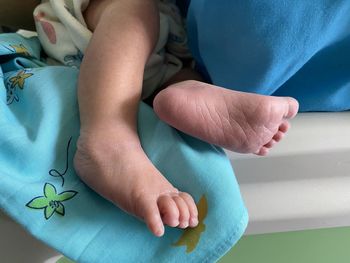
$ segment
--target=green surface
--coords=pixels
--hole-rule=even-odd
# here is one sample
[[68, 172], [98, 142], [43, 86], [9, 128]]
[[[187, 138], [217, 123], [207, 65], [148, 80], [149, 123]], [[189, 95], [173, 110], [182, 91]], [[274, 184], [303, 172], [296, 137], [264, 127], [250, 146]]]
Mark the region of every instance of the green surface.
[[55, 262], [57, 263], [75, 263], [75, 262], [65, 257], [61, 257], [58, 261]]
[[[343, 227], [341, 228], [335, 228], [312, 230], [279, 233], [244, 236], [235, 247], [230, 250], [218, 263], [350, 263], [350, 227]], [[75, 263], [63, 257], [56, 263]]]
[[218, 263], [280, 263], [350, 263], [350, 227], [343, 227], [341, 228], [336, 228], [313, 230], [256, 235], [244, 236], [235, 247], [230, 250]]

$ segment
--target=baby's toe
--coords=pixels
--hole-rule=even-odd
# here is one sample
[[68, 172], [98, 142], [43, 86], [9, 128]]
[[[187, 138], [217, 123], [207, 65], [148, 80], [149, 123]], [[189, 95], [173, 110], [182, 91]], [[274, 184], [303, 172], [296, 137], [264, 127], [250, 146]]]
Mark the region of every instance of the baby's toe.
[[184, 199], [178, 195], [175, 195], [171, 197], [173, 198], [173, 199], [177, 205], [179, 212], [179, 222], [180, 222], [178, 227], [183, 228], [187, 228], [189, 225], [190, 214], [188, 206]]
[[276, 141], [276, 142], [280, 142], [283, 138], [285, 134], [284, 132], [278, 131], [273, 137], [272, 139]]
[[299, 109], [299, 104], [297, 100], [293, 98], [289, 97], [287, 97], [285, 98], [287, 102], [286, 105], [286, 110], [284, 116], [285, 118], [290, 119], [295, 117]]
[[158, 198], [158, 207], [162, 217], [163, 223], [172, 227], [175, 227], [179, 225], [179, 211], [177, 205], [171, 196], [165, 195], [164, 195]]
[[193, 199], [189, 194], [184, 192], [180, 192], [180, 194], [179, 194], [186, 203], [188, 207], [190, 215], [189, 221], [189, 225], [190, 227], [194, 227], [198, 225], [198, 212], [197, 207]]
[[155, 235], [159, 237], [163, 235], [164, 233], [164, 227], [160, 214], [158, 207], [156, 202], [152, 201], [148, 201], [150, 202], [145, 202], [141, 209], [144, 211], [141, 211], [144, 220], [151, 232]]
[[277, 142], [277, 141], [273, 139], [266, 144], [263, 146], [269, 149], [273, 147]]
[[286, 120], [284, 120], [279, 127], [279, 131], [284, 132], [282, 133], [286, 133], [290, 127], [290, 123]]
[[268, 148], [264, 146], [260, 148], [259, 151], [255, 154], [261, 156], [266, 156], [269, 152], [269, 148]]

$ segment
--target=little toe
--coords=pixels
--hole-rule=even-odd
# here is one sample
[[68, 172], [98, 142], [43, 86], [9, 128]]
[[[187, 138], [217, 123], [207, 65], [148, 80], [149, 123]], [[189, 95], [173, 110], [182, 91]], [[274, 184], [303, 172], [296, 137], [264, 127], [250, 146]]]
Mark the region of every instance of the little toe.
[[179, 225], [179, 211], [177, 205], [171, 196], [167, 195], [165, 195], [158, 198], [158, 202], [157, 202], [159, 210], [161, 214], [163, 223], [172, 227], [175, 227]]
[[284, 117], [288, 119], [294, 118], [298, 112], [299, 106], [299, 104], [297, 100], [291, 97], [287, 97], [285, 98], [287, 101], [287, 108]]
[[156, 202], [150, 201], [146, 202], [143, 203], [143, 207], [141, 208], [141, 212], [143, 216], [143, 218], [148, 227], [153, 234], [159, 237], [163, 235], [164, 233], [164, 227], [163, 223], [161, 219], [160, 213], [157, 205]]
[[263, 146], [269, 149], [273, 147], [277, 142], [277, 141], [273, 139], [266, 144]]
[[266, 147], [264, 146], [260, 148], [260, 150], [255, 154], [261, 156], [265, 156], [269, 153], [269, 149]]
[[180, 222], [178, 227], [183, 228], [187, 228], [189, 225], [190, 214], [189, 209], [185, 201], [178, 195], [174, 195], [172, 198], [176, 203], [179, 210], [179, 222]]
[[284, 132], [278, 131], [273, 137], [272, 139], [276, 141], [276, 142], [280, 142], [283, 138], [285, 134]]
[[181, 197], [186, 203], [188, 207], [190, 215], [189, 221], [189, 225], [190, 227], [194, 227], [198, 225], [198, 212], [197, 207], [192, 197], [192, 196], [187, 193], [183, 192], [182, 192], [179, 194]]

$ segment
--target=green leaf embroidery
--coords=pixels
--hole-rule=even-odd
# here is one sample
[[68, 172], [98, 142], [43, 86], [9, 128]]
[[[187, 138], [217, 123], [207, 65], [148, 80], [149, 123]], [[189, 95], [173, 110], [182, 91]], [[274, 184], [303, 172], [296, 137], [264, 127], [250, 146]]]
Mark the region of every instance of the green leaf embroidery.
[[45, 207], [44, 214], [46, 219], [48, 219], [52, 216], [55, 211], [55, 208], [49, 205], [50, 206]]
[[35, 209], [41, 209], [45, 208], [48, 204], [48, 201], [46, 197], [37, 197], [33, 199], [26, 205], [29, 207]]
[[65, 212], [65, 208], [64, 207], [60, 202], [59, 205], [56, 209], [56, 212], [61, 215], [64, 216]]
[[57, 200], [60, 201], [65, 201], [70, 199], [74, 197], [77, 193], [76, 191], [65, 191], [61, 193], [57, 196]]
[[47, 197], [49, 199], [55, 198], [54, 197], [56, 194], [57, 193], [55, 188], [52, 184], [46, 183], [44, 187], [44, 193], [45, 197]]
[[65, 208], [62, 202], [72, 199], [77, 193], [76, 191], [71, 191], [73, 190], [63, 192], [58, 194], [57, 193], [55, 186], [47, 182], [44, 186], [43, 193], [44, 191], [44, 196], [35, 197], [31, 201], [26, 204], [27, 207], [35, 209], [44, 209], [44, 215], [46, 219], [49, 219], [55, 212], [60, 215], [63, 216], [65, 215]]

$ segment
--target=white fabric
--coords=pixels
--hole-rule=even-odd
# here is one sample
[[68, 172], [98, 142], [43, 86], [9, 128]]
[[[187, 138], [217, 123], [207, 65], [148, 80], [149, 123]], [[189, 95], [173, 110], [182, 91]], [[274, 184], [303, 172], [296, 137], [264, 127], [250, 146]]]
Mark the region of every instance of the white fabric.
[[291, 128], [286, 137], [271, 150], [268, 157], [262, 158], [257, 156], [241, 154], [225, 151], [235, 168], [235, 173], [246, 205], [249, 213], [249, 226], [244, 234], [261, 234], [275, 232], [297, 231], [309, 229], [325, 228], [349, 226], [350, 218], [350, 142], [349, 138], [350, 130], [350, 111], [344, 112], [325, 112], [299, 113], [291, 122]]
[[[79, 67], [81, 62], [82, 57], [92, 35], [92, 33], [87, 27], [83, 16], [83, 12], [89, 4], [89, 0], [44, 0], [34, 11], [35, 22], [38, 36], [45, 51], [49, 56], [68, 66]], [[145, 98], [152, 94], [154, 90], [161, 86], [182, 68], [182, 61], [177, 57], [184, 58], [190, 58], [190, 53], [187, 46], [187, 37], [182, 18], [174, 0], [159, 0], [160, 22], [160, 32], [158, 41], [155, 49], [145, 67], [142, 98]]]

